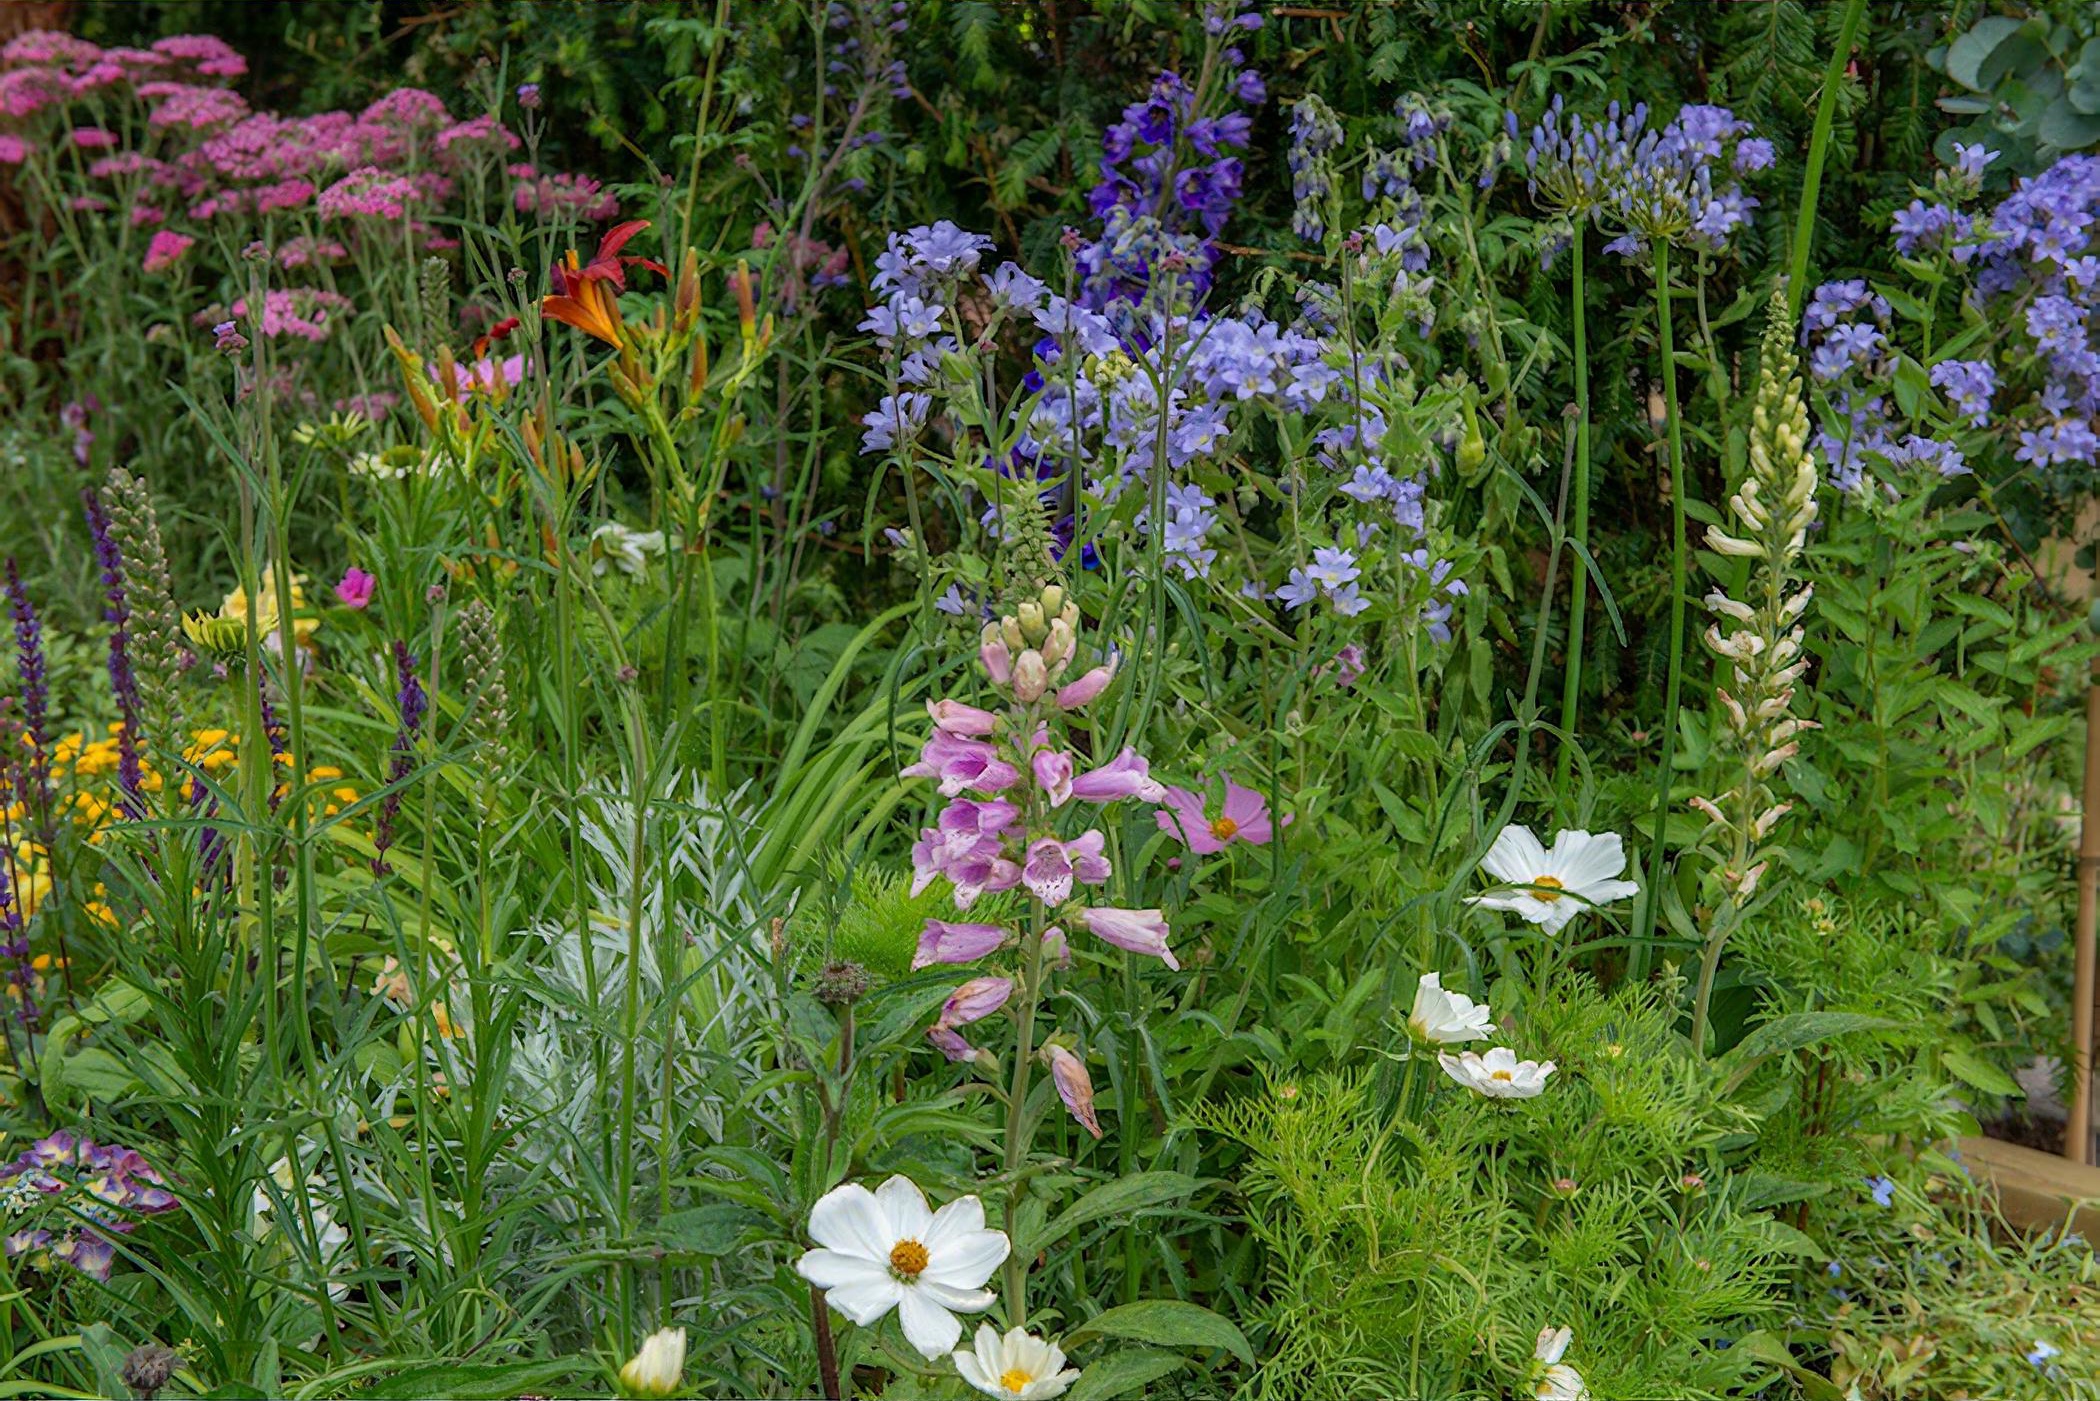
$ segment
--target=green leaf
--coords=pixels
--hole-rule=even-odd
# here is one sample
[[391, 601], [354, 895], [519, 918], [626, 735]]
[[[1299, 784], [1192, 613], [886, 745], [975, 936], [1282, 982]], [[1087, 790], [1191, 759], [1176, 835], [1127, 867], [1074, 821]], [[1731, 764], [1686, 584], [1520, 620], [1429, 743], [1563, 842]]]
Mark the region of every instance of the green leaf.
[[1174, 1300], [1147, 1300], [1113, 1308], [1085, 1322], [1070, 1335], [1075, 1339], [1091, 1336], [1115, 1337], [1164, 1346], [1226, 1350], [1251, 1366], [1255, 1355], [1241, 1330], [1229, 1320], [1201, 1306]]
[[1740, 1338], [1732, 1345], [1732, 1349], [1785, 1372], [1798, 1384], [1806, 1401], [1842, 1401], [1845, 1393], [1827, 1378], [1800, 1363], [1781, 1338], [1770, 1332], [1759, 1331]]
[[1969, 1085], [1986, 1093], [2006, 1097], [2017, 1097], [2022, 1093], [2016, 1082], [2000, 1068], [1964, 1051], [1951, 1049], [1943, 1052], [1941, 1059], [1947, 1070]]
[[2042, 113], [2036, 134], [2043, 143], [2067, 151], [2078, 151], [2100, 141], [2100, 115], [2081, 111], [2067, 98], [2059, 98]]
[[1976, 91], [1988, 90], [1993, 80], [1984, 78], [1984, 65], [1998, 47], [2014, 36], [2022, 26], [2022, 21], [2002, 16], [1988, 16], [1956, 39], [1947, 52], [1946, 69], [1948, 76], [1961, 85]]
[[1832, 1011], [1809, 1011], [1786, 1014], [1757, 1026], [1719, 1062], [1727, 1076], [1722, 1089], [1723, 1096], [1733, 1091], [1763, 1060], [1839, 1036], [1859, 1031], [1889, 1029], [1901, 1025], [1894, 1020], [1864, 1014]]
[[1103, 1219], [1132, 1214], [1143, 1209], [1183, 1200], [1195, 1191], [1198, 1181], [1190, 1175], [1168, 1169], [1138, 1173], [1097, 1185], [1050, 1223], [1039, 1237], [1030, 1242], [1029, 1256], [1056, 1242], [1080, 1226]]
[[1150, 1349], [1134, 1349], [1119, 1352], [1085, 1367], [1066, 1395], [1068, 1401], [1103, 1401], [1128, 1394], [1181, 1368], [1186, 1360], [1176, 1354]]
[[430, 1363], [409, 1367], [377, 1381], [357, 1394], [367, 1398], [402, 1399], [442, 1396], [458, 1401], [506, 1401], [520, 1395], [558, 1390], [558, 1383], [577, 1375], [579, 1369], [572, 1360], [501, 1363]]

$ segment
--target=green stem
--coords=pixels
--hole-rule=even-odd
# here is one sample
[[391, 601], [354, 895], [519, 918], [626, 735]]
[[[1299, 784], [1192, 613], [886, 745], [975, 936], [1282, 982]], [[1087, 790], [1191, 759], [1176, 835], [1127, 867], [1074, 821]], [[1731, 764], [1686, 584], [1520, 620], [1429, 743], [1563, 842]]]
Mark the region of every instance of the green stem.
[[[1574, 227], [1572, 246], [1572, 297], [1574, 373], [1577, 416], [1573, 495], [1572, 539], [1586, 550], [1588, 543], [1591, 426], [1587, 355], [1584, 254], [1586, 224], [1579, 220]], [[1555, 811], [1566, 820], [1565, 793], [1571, 776], [1584, 652], [1588, 565], [1580, 558], [1571, 572], [1571, 594], [1555, 785]]]
[[1668, 244], [1659, 238], [1654, 245], [1655, 290], [1662, 377], [1665, 396], [1672, 534], [1670, 589], [1670, 634], [1666, 688], [1661, 723], [1661, 751], [1657, 773], [1657, 800], [1648, 866], [1646, 911], [1632, 953], [1632, 975], [1644, 979], [1648, 968], [1651, 942], [1660, 905], [1660, 890], [1664, 872], [1664, 841], [1669, 813], [1685, 627], [1687, 558], [1686, 492], [1670, 298]]
[[1819, 193], [1835, 111], [1838, 90], [1864, 14], [1865, 0], [1847, 0], [1834, 49], [1826, 66], [1804, 176], [1790, 262], [1787, 292], [1789, 320], [1797, 322], [1805, 289]]
[[[1024, 954], [1012, 1077], [1008, 1093], [1003, 1169], [1008, 1182], [1005, 1228], [1012, 1233], [1027, 1188], [1022, 1174], [1028, 1155], [1026, 1108], [1034, 1053], [1033, 1036], [1041, 983], [1042, 919], [1037, 919], [1030, 927], [1038, 932], [1032, 937], [1026, 937], [1028, 946]], [[1011, 1253], [1004, 1264], [1004, 1287], [1007, 1327], [1025, 1327], [1027, 1261]]]

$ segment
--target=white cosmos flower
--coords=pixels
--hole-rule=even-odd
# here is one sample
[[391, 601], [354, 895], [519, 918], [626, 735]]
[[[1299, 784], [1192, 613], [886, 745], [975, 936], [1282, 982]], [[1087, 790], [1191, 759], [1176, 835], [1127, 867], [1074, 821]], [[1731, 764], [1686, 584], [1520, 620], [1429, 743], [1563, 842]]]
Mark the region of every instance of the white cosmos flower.
[[1583, 1379], [1575, 1369], [1561, 1361], [1572, 1339], [1572, 1330], [1566, 1327], [1556, 1329], [1549, 1326], [1540, 1332], [1535, 1349], [1535, 1361], [1541, 1365], [1537, 1370], [1536, 1401], [1588, 1401], [1590, 1394]]
[[820, 1244], [797, 1261], [798, 1273], [827, 1292], [827, 1303], [858, 1325], [868, 1326], [895, 1308], [906, 1339], [928, 1360], [952, 1351], [960, 1339], [962, 1326], [954, 1313], [983, 1313], [996, 1297], [982, 1286], [1009, 1255], [1010, 1243], [1005, 1233], [987, 1229], [980, 1199], [967, 1195], [931, 1212], [920, 1188], [899, 1174], [872, 1192], [858, 1184], [845, 1184], [824, 1195], [812, 1209], [808, 1232]]
[[686, 1349], [686, 1334], [684, 1328], [666, 1328], [645, 1339], [638, 1353], [621, 1367], [618, 1376], [623, 1389], [631, 1396], [651, 1398], [668, 1397], [679, 1389]]
[[1408, 1023], [1411, 1032], [1421, 1040], [1442, 1045], [1477, 1039], [1489, 1039], [1493, 1033], [1490, 1010], [1486, 1004], [1473, 1002], [1467, 995], [1441, 989], [1439, 972], [1421, 974]]
[[1504, 826], [1482, 861], [1483, 868], [1504, 883], [1522, 888], [1470, 898], [1468, 903], [1513, 912], [1555, 934], [1586, 907], [1605, 905], [1638, 893], [1637, 883], [1617, 878], [1628, 862], [1618, 834], [1567, 830], [1557, 833], [1551, 849], [1545, 848], [1527, 826]]
[[976, 1334], [973, 1351], [955, 1351], [951, 1358], [965, 1382], [988, 1395], [1020, 1401], [1044, 1401], [1062, 1395], [1080, 1374], [1077, 1369], [1063, 1369], [1064, 1354], [1056, 1344], [1029, 1335], [1023, 1328], [1013, 1328], [1001, 1338], [991, 1324], [981, 1324]]
[[639, 577], [646, 571], [649, 558], [665, 553], [666, 537], [663, 531], [639, 532], [613, 520], [594, 529], [590, 538], [594, 574], [603, 576], [609, 566], [618, 568], [624, 574]]
[[1439, 1054], [1438, 1062], [1449, 1076], [1460, 1084], [1490, 1098], [1530, 1098], [1539, 1095], [1556, 1067], [1553, 1062], [1520, 1061], [1515, 1052], [1506, 1047], [1493, 1047], [1483, 1054], [1467, 1051], [1455, 1056], [1448, 1053]]

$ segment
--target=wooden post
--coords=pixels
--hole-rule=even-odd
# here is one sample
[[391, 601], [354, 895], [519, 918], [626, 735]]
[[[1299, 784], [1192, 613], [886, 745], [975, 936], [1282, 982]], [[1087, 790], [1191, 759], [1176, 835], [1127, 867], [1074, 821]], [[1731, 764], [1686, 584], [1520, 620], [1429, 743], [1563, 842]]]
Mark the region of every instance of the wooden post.
[[2072, 1092], [2062, 1156], [2081, 1164], [2091, 1162], [2093, 1099], [2093, 1064], [2096, 986], [2096, 923], [2100, 923], [2100, 834], [2100, 664], [2096, 666], [2088, 687], [2081, 830], [2077, 871], [2078, 887], [2073, 999]]

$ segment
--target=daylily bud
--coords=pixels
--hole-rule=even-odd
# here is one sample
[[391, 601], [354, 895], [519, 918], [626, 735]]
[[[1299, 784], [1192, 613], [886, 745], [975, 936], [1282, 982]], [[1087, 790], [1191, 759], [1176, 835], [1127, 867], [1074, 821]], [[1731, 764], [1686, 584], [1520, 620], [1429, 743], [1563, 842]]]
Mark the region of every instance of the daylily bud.
[[1040, 1054], [1050, 1068], [1059, 1096], [1074, 1119], [1097, 1140], [1103, 1136], [1094, 1107], [1093, 1088], [1084, 1063], [1068, 1049], [1054, 1042], [1043, 1047]]
[[689, 245], [685, 252], [675, 286], [673, 327], [680, 336], [689, 333], [694, 325], [698, 314], [700, 293], [697, 250]]
[[1048, 670], [1041, 653], [1031, 648], [1022, 652], [1014, 662], [1012, 683], [1015, 699], [1024, 704], [1031, 703], [1040, 698], [1049, 684]]

